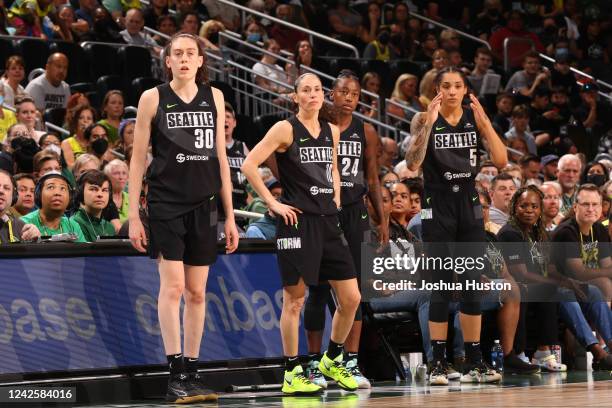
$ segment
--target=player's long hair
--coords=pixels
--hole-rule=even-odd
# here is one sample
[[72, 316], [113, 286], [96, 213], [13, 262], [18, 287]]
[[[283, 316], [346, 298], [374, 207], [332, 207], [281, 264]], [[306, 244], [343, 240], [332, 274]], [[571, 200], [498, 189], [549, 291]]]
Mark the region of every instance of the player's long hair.
[[[543, 242], [548, 240], [548, 234], [547, 234], [542, 216], [544, 195], [538, 187], [534, 185], [527, 185], [529, 186], [522, 187], [517, 190], [513, 196], [509, 205], [510, 209], [510, 213], [508, 223], [518, 229], [521, 233], [526, 241], [531, 239], [537, 242]], [[532, 192], [536, 194], [539, 199], [541, 212], [536, 222], [526, 237], [517, 216], [516, 210], [520, 197], [524, 192]]]
[[197, 69], [195, 80], [197, 84], [201, 83], [208, 84], [209, 82], [207, 63], [207, 59], [203, 41], [199, 37], [186, 33], [179, 33], [172, 36], [164, 48], [161, 58], [165, 68], [166, 75], [168, 82], [174, 78], [171, 70], [165, 63], [165, 57], [170, 56], [172, 44], [179, 38], [187, 38], [193, 40], [197, 44], [198, 56], [203, 56], [203, 64]]

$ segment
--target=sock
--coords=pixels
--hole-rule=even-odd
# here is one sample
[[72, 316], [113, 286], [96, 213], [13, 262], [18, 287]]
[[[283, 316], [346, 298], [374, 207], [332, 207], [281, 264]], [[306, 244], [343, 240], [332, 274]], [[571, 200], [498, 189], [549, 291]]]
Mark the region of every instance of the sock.
[[285, 356], [284, 358], [285, 370], [290, 372], [294, 370], [293, 369], [299, 365], [300, 365], [299, 361], [298, 356], [295, 356], [291, 357]]
[[308, 358], [310, 362], [315, 361], [320, 361], [322, 356], [320, 353], [309, 353], [308, 356]]
[[537, 359], [541, 359], [550, 355], [551, 355], [551, 351], [549, 350], [536, 350], [533, 356], [533, 357]]
[[435, 363], [439, 361], [440, 362], [444, 362], [446, 358], [445, 356], [446, 348], [446, 340], [431, 340], [431, 344], [433, 351], [433, 362]]
[[333, 360], [343, 352], [343, 344], [339, 344], [334, 342], [330, 339], [328, 349], [326, 353], [328, 358], [332, 359]]
[[169, 365], [170, 373], [171, 375], [175, 375], [180, 374], [185, 372], [185, 364], [183, 359], [183, 355], [184, 354], [180, 353], [179, 354], [169, 355], [167, 355], [167, 360]]
[[482, 362], [482, 354], [480, 346], [480, 342], [464, 342], [464, 346], [466, 353], [466, 357], [469, 362], [473, 364]]
[[191, 374], [196, 374], [198, 371], [198, 365], [199, 361], [198, 358], [185, 357], [184, 361], [185, 363], [185, 369], [186, 373]]
[[349, 352], [347, 353], [346, 354], [346, 358], [347, 362], [348, 360], [357, 359], [358, 361], [358, 353], [355, 353]]

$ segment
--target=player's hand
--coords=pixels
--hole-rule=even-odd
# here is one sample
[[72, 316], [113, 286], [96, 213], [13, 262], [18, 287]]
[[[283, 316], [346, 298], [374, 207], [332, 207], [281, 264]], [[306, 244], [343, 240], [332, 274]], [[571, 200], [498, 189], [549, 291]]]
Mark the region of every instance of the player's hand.
[[31, 224], [25, 224], [23, 228], [22, 229], [21, 236], [21, 240], [26, 241], [34, 241], [40, 238], [41, 234], [37, 227], [35, 225]]
[[139, 217], [134, 219], [129, 219], [129, 238], [131, 242], [133, 247], [138, 251], [143, 253], [146, 252], [147, 243], [147, 239], [143, 224]]
[[281, 203], [275, 200], [269, 207], [269, 209], [279, 216], [282, 217], [286, 225], [294, 225], [298, 223], [298, 213], [303, 213], [300, 209]]
[[443, 97], [440, 91], [432, 100], [428, 106], [426, 114], [426, 118], [427, 124], [433, 126], [438, 117], [439, 112], [441, 104]]
[[478, 128], [481, 129], [486, 125], [490, 123], [490, 121], [487, 115], [477, 97], [473, 94], [468, 94], [471, 101], [470, 106], [473, 111], [476, 122]]
[[239, 235], [234, 218], [228, 220], [227, 218], [224, 226], [224, 230], [226, 239], [226, 244], [225, 246], [226, 250], [226, 254], [233, 253], [238, 247], [239, 239]]
[[378, 231], [379, 243], [381, 247], [385, 247], [389, 242], [389, 227], [388, 229], [389, 224], [388, 220], [385, 220], [378, 225]]

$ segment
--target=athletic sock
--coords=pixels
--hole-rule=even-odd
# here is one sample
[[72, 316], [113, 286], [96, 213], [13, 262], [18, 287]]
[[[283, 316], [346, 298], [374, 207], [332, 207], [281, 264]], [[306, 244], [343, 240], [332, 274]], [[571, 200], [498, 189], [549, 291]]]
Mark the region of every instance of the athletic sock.
[[286, 356], [284, 358], [285, 370], [290, 372], [294, 370], [293, 369], [299, 365], [300, 365], [298, 356], [294, 356], [290, 357]]
[[358, 359], [358, 353], [347, 352], [346, 355], [346, 360]]
[[185, 372], [185, 364], [183, 359], [183, 355], [184, 354], [180, 353], [178, 354], [170, 355], [166, 355], [169, 366], [171, 376], [172, 375], [177, 375]]
[[309, 353], [308, 356], [309, 362], [316, 361], [320, 361], [322, 356], [320, 353]]
[[434, 364], [438, 362], [444, 362], [446, 358], [446, 340], [431, 340], [431, 344], [433, 351], [433, 360]]
[[343, 344], [336, 343], [334, 342], [330, 339], [328, 349], [326, 353], [327, 353], [327, 357], [333, 360], [343, 352]]
[[185, 357], [184, 361], [185, 363], [185, 369], [186, 373], [191, 374], [196, 374], [198, 371], [198, 366], [199, 360], [197, 357], [193, 358], [189, 357]]
[[464, 342], [464, 346], [466, 354], [466, 358], [469, 363], [473, 364], [477, 364], [482, 362], [482, 354], [480, 346], [480, 342]]

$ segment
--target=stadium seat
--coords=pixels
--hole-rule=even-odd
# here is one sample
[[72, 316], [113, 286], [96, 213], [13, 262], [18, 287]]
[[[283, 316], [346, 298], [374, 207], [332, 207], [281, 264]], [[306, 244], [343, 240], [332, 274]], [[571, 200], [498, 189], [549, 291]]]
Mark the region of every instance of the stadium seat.
[[20, 55], [23, 57], [25, 64], [26, 76], [30, 73], [29, 72], [36, 68], [45, 68], [47, 60], [50, 53], [49, 47], [49, 43], [43, 40], [27, 38], [18, 40], [16, 45]]
[[118, 54], [121, 70], [120, 74], [124, 80], [126, 86], [130, 86], [134, 79], [142, 77], [152, 77], [151, 68], [151, 55], [149, 50], [145, 47], [128, 45], [119, 49]]
[[409, 60], [404, 59], [400, 60], [394, 60], [389, 62], [389, 66], [391, 73], [392, 82], [394, 83], [401, 74], [408, 73], [415, 75], [419, 78], [422, 74], [422, 70], [420, 65], [413, 62]]
[[361, 77], [361, 61], [357, 59], [353, 58], [336, 58], [330, 60], [330, 67], [329, 72], [331, 76], [337, 76], [340, 71], [344, 69], [348, 69], [352, 71], [357, 74], [357, 76]]
[[78, 92], [83, 93], [91, 92], [96, 90], [96, 87], [94, 83], [88, 82], [78, 82], [80, 83], [75, 83], [70, 85], [71, 94], [72, 93], [74, 93]]
[[162, 83], [162, 81], [156, 78], [150, 77], [140, 77], [142, 78], [137, 78], [132, 81], [130, 89], [130, 93], [126, 102], [128, 105], [137, 106], [139, 100], [142, 93], [148, 89], [152, 88]]
[[83, 46], [88, 61], [90, 66], [90, 79], [98, 78], [109, 75], [120, 75], [119, 66], [119, 60], [117, 54], [117, 47], [109, 45], [97, 43], [85, 43]]
[[61, 127], [64, 125], [64, 121], [66, 113], [66, 108], [49, 108], [44, 111], [43, 117], [45, 122], [49, 122], [57, 126]]
[[61, 41], [57, 41], [50, 44], [50, 53], [60, 52], [67, 56], [69, 61], [68, 72], [66, 82], [70, 84], [87, 81], [90, 77], [90, 72], [89, 61], [82, 47], [78, 44]]
[[0, 38], [0, 70], [4, 71], [5, 66], [6, 64], [6, 60], [11, 56], [17, 54], [14, 44], [12, 40], [7, 38]]
[[123, 90], [123, 80], [120, 76], [114, 75], [107, 75], [99, 78], [96, 83], [97, 93], [98, 94], [100, 103], [101, 103], [106, 93], [111, 90], [120, 90], [125, 93]]

